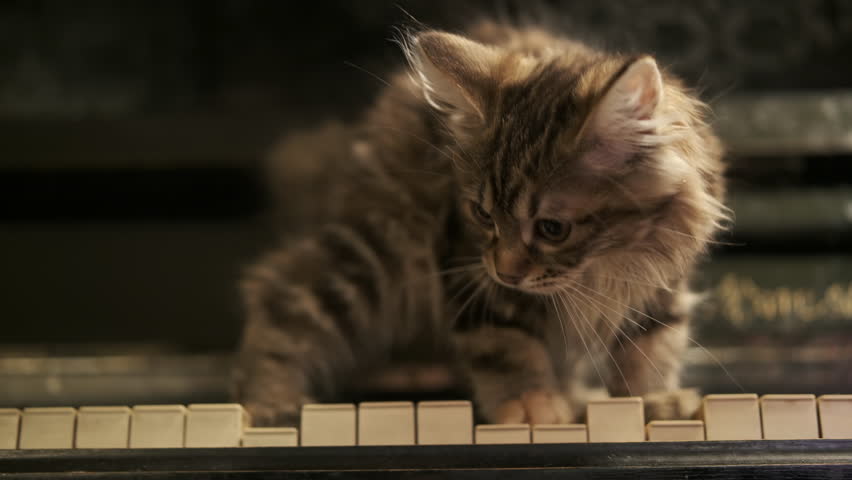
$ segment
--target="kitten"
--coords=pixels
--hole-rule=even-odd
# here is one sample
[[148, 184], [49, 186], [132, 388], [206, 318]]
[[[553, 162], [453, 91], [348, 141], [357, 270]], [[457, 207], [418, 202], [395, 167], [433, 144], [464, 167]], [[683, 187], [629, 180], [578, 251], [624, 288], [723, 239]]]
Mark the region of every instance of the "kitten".
[[[484, 420], [499, 423], [557, 423], [577, 420], [586, 375], [600, 378], [612, 395], [646, 395], [663, 407], [678, 384], [691, 301], [686, 279], [726, 215], [720, 144], [706, 123], [707, 108], [649, 56], [628, 57], [603, 52], [545, 31], [482, 23], [462, 36], [432, 30], [408, 35], [401, 41], [411, 68], [397, 74], [358, 124], [317, 133], [308, 145], [286, 146], [284, 163], [323, 172], [322, 192], [300, 185], [317, 227], [262, 258], [246, 272], [242, 285], [247, 316], [234, 383], [236, 400], [246, 405], [257, 425], [296, 423], [301, 403], [330, 400], [348, 380], [391, 361], [400, 352], [417, 352], [456, 364]], [[671, 409], [655, 411], [654, 416], [678, 416]]]

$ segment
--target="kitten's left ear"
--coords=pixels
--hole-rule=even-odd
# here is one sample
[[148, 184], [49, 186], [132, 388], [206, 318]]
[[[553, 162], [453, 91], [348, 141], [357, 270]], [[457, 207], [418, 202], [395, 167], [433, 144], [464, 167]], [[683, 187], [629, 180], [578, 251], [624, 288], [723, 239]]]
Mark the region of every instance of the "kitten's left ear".
[[584, 130], [585, 139], [593, 149], [585, 155], [591, 167], [604, 169], [620, 167], [644, 147], [654, 145], [656, 125], [655, 118], [659, 105], [662, 103], [664, 90], [661, 75], [656, 63], [651, 57], [642, 57], [629, 64], [615, 79], [593, 111]]
[[447, 113], [473, 117], [480, 120], [484, 118], [485, 99], [493, 67], [497, 63], [499, 55], [496, 49], [456, 35], [434, 31], [420, 34], [409, 39], [409, 47], [406, 52], [418, 81], [422, 86], [427, 99], [432, 106]]

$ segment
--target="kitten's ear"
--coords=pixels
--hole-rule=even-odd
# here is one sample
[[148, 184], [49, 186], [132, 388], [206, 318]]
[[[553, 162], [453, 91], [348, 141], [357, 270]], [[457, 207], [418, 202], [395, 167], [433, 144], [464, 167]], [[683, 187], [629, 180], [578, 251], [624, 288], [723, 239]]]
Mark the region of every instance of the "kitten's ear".
[[456, 35], [440, 32], [426, 32], [410, 38], [407, 54], [417, 80], [422, 86], [427, 99], [436, 109], [450, 113], [457, 113], [467, 116], [472, 116], [480, 120], [484, 118], [484, 103], [491, 72], [499, 57], [498, 52], [493, 48]]
[[655, 114], [663, 99], [663, 85], [661, 75], [656, 63], [651, 57], [642, 57], [628, 65], [613, 82], [593, 111], [590, 117], [584, 133], [592, 149], [587, 155], [587, 161], [593, 168], [608, 169], [621, 167], [635, 154], [645, 147], [655, 145], [657, 140]]

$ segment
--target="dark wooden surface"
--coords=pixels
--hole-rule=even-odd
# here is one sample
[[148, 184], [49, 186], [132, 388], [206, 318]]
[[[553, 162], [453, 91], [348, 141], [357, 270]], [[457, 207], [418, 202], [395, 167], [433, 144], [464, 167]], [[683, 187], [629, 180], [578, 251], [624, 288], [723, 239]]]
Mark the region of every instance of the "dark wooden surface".
[[567, 479], [688, 478], [764, 479], [777, 478], [850, 478], [852, 474], [852, 440], [814, 440], [810, 441], [755, 441], [603, 444], [501, 445], [360, 447], [320, 447], [213, 449], [0, 451], [0, 478], [281, 478], [328, 479], [395, 478], [415, 479], [450, 478], [466, 479], [505, 478]]

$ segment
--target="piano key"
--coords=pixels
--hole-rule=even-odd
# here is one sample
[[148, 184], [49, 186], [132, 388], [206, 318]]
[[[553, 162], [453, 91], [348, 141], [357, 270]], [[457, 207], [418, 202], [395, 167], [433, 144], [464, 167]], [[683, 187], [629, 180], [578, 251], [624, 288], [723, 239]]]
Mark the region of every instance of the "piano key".
[[532, 426], [532, 443], [537, 443], [541, 444], [548, 443], [584, 443], [588, 441], [587, 428], [585, 424], [552, 424], [548, 425], [542, 424]]
[[762, 438], [762, 433], [758, 398], [756, 394], [712, 394], [704, 397], [701, 414], [705, 423], [706, 439], [710, 441], [717, 440], [757, 440]]
[[645, 440], [645, 427], [642, 397], [622, 397], [589, 401], [587, 408], [587, 422], [589, 442], [641, 442]]
[[109, 407], [88, 406], [78, 409], [75, 442], [75, 448], [128, 448], [130, 419], [131, 410], [125, 406]]
[[414, 406], [412, 402], [361, 402], [358, 409], [358, 445], [413, 445], [415, 441], [415, 421]]
[[760, 398], [761, 417], [762, 421], [763, 438], [776, 440], [789, 439], [814, 439], [819, 438], [819, 431], [815, 396], [810, 394], [794, 395], [776, 395], [765, 395]]
[[239, 447], [244, 427], [249, 425], [248, 413], [238, 404], [191, 404], [186, 415], [185, 447], [191, 448], [198, 447]]
[[648, 423], [646, 429], [648, 441], [659, 442], [701, 441], [705, 440], [705, 431], [704, 422], [700, 420], [656, 420]]
[[354, 404], [310, 404], [302, 406], [301, 427], [301, 446], [352, 446], [356, 444], [356, 410]]
[[821, 438], [832, 439], [852, 439], [852, 395], [823, 395], [818, 398], [819, 417], [821, 432]]
[[417, 443], [424, 445], [448, 445], [469, 444], [473, 443], [473, 411], [471, 401], [422, 401], [417, 404]]
[[0, 450], [5, 449], [16, 449], [18, 444], [19, 429], [21, 413], [19, 409], [3, 408], [0, 411]]
[[132, 408], [129, 448], [180, 448], [184, 446], [186, 415], [186, 408], [181, 405], [139, 405]]
[[294, 447], [298, 446], [298, 429], [290, 427], [276, 427], [256, 428], [246, 428], [243, 432], [241, 445], [244, 447]]
[[45, 408], [25, 408], [21, 418], [19, 445], [19, 449], [73, 449], [76, 418], [77, 411], [73, 408], [67, 407], [47, 407]]
[[475, 444], [527, 444], [531, 443], [530, 425], [526, 424], [503, 424], [501, 425], [477, 425], [475, 429]]

